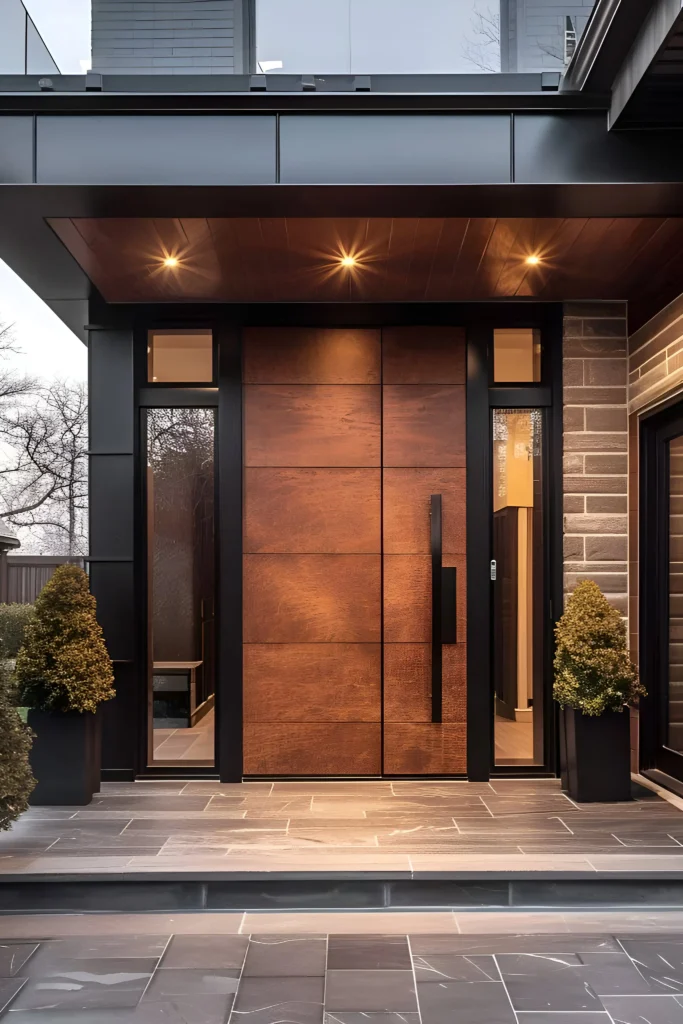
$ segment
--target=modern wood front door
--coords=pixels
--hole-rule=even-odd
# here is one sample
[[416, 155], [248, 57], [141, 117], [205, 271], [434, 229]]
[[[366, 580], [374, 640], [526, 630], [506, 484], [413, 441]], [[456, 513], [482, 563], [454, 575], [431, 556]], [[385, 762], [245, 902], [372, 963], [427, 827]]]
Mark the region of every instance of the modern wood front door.
[[[462, 773], [466, 772], [465, 335], [460, 328], [286, 328], [250, 328], [244, 332], [244, 772], [248, 775], [340, 776]], [[435, 699], [434, 656], [441, 665], [441, 686]], [[441, 517], [435, 532], [433, 514], [438, 496]], [[440, 616], [435, 634], [433, 612]], [[441, 566], [456, 573], [442, 576]]]

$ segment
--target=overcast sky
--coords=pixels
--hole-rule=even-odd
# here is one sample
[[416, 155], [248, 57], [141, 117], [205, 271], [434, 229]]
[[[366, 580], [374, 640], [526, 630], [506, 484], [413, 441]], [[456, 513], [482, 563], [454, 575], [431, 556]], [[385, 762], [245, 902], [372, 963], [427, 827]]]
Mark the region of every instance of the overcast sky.
[[[87, 363], [85, 346], [15, 273], [0, 259], [0, 322], [14, 324], [13, 333], [22, 352], [11, 357], [11, 362], [17, 369], [47, 378], [64, 377], [85, 380]], [[23, 0], [26, 7], [63, 73], [82, 73], [81, 61], [90, 58], [90, 0]]]

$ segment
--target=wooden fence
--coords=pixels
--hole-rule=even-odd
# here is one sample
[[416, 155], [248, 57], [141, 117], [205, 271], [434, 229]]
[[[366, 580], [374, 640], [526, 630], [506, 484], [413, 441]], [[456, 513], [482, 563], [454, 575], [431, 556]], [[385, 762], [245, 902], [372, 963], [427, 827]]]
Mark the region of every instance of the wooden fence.
[[11, 555], [0, 552], [0, 603], [33, 603], [43, 587], [60, 564], [75, 564], [85, 567], [85, 560], [79, 557]]

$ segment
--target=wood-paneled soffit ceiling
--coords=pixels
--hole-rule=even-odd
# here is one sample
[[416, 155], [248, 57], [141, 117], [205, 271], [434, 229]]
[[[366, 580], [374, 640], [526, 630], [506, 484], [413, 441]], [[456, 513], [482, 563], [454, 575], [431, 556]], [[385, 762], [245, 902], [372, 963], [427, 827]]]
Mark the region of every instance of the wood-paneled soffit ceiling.
[[461, 301], [518, 298], [554, 301], [577, 299], [629, 299], [643, 319], [683, 290], [683, 219], [627, 218], [520, 219], [360, 218], [244, 218], [190, 219], [58, 218], [48, 222], [107, 302], [326, 302]]

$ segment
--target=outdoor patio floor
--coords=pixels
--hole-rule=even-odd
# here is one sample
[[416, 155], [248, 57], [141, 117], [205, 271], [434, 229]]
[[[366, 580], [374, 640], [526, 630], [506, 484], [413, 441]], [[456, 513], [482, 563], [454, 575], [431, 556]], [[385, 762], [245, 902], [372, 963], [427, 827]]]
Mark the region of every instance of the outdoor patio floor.
[[561, 792], [559, 780], [497, 780], [487, 784], [460, 782], [258, 782], [224, 785], [214, 782], [153, 781], [130, 784], [106, 784], [88, 807], [38, 807], [30, 809], [8, 833], [0, 834], [0, 871], [3, 875], [174, 873], [234, 874], [275, 873], [387, 873], [408, 878], [422, 872], [630, 872], [662, 870], [676, 875], [683, 870], [683, 804], [676, 796], [663, 799], [656, 793], [635, 785], [636, 799], [629, 803], [579, 806]]
[[[604, 916], [601, 930], [578, 918], [560, 930], [538, 934], [522, 926], [516, 931], [464, 933], [454, 920], [438, 921], [415, 915], [415, 929], [382, 931], [387, 915], [354, 915], [355, 932], [347, 931], [343, 915], [328, 916], [326, 931], [307, 932], [305, 914], [287, 932], [278, 927], [280, 915], [206, 915], [189, 921], [139, 917], [63, 918], [64, 932], [57, 931], [61, 919], [0, 919], [0, 1019], [13, 1024], [234, 1024], [247, 1019], [259, 1024], [596, 1024], [683, 1024], [683, 935], [678, 914], [672, 930], [659, 931], [621, 915]], [[500, 928], [500, 915], [489, 923]]]

